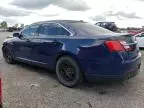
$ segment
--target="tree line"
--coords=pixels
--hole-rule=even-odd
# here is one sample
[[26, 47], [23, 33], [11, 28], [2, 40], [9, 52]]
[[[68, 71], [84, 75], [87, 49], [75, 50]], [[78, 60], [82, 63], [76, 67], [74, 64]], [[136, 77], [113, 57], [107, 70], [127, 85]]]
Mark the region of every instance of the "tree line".
[[[6, 21], [2, 21], [0, 24], [0, 28], [4, 28], [4, 29], [8, 28], [8, 25]], [[12, 27], [18, 28], [19, 24], [16, 24]], [[23, 28], [24, 26], [24, 24], [20, 24], [20, 28]]]

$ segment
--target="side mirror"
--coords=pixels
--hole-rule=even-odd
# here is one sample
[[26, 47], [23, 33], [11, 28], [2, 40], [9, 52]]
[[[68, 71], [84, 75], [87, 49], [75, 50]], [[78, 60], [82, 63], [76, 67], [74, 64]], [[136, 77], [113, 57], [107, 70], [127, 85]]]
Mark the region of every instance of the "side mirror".
[[13, 33], [13, 37], [20, 37], [20, 34], [18, 33]]

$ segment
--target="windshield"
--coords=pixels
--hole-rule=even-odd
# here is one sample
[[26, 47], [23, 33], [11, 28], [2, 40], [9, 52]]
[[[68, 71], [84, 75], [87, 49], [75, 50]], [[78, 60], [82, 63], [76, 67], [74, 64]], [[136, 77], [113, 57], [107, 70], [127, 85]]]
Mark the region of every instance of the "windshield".
[[77, 33], [83, 36], [90, 36], [103, 35], [112, 33], [114, 33], [106, 29], [92, 24], [88, 23], [81, 22], [77, 22], [75, 23], [71, 23], [72, 27], [74, 28]]

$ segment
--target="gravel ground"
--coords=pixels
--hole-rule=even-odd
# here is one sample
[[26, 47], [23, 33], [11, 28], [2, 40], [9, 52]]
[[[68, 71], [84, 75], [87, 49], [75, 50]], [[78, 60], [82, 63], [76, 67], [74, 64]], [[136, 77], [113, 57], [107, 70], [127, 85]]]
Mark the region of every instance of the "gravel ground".
[[[135, 77], [123, 83], [115, 83], [115, 82], [111, 84], [81, 84], [80, 86], [71, 89], [63, 86], [56, 80], [56, 76], [52, 73], [40, 68], [34, 67], [28, 65], [22, 64], [23, 63], [19, 64], [10, 65], [5, 62], [2, 56], [2, 53], [0, 49], [0, 71], [1, 73], [2, 71], [3, 83], [3, 100], [4, 108], [144, 108], [144, 66], [143, 62], [142, 63], [141, 69], [141, 73]], [[11, 34], [12, 33], [0, 33], [0, 47], [1, 49], [2, 43], [2, 42], [6, 37], [7, 36]], [[144, 56], [143, 57], [141, 61], [144, 61]], [[144, 50], [142, 53], [144, 55]]]

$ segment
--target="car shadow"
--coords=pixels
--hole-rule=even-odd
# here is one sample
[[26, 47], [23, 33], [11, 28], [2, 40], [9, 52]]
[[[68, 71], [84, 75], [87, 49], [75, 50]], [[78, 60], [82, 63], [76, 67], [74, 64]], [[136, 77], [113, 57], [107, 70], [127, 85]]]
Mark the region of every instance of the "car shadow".
[[122, 91], [126, 91], [122, 93], [125, 94], [127, 91], [128, 93], [128, 87], [127, 89], [128, 81], [118, 81], [114, 82], [110, 81], [112, 82], [101, 82], [89, 83], [87, 82], [82, 84], [78, 87], [75, 89], [79, 89], [84, 91], [95, 92], [101, 95], [104, 95], [113, 93], [117, 93]]
[[[135, 83], [131, 83], [133, 82], [133, 77], [132, 79], [124, 81], [117, 81], [111, 82], [113, 81], [106, 82], [108, 81], [104, 82], [100, 82], [90, 83], [85, 80], [83, 83], [78, 86], [77, 86], [73, 88], [69, 88], [62, 85], [58, 82], [52, 87], [56, 87], [54, 88], [58, 87], [62, 87], [60, 88], [70, 90], [82, 91], [88, 93], [86, 92], [96, 93], [100, 95], [110, 95], [121, 96], [126, 94], [130, 91], [132, 90], [130, 89], [135, 87]], [[45, 76], [45, 75], [53, 79], [53, 80], [57, 80], [57, 78], [55, 72], [35, 66], [22, 63], [19, 62], [15, 64], [21, 68], [23, 68], [30, 71], [39, 73], [40, 74]], [[58, 86], [55, 86], [56, 85]]]

